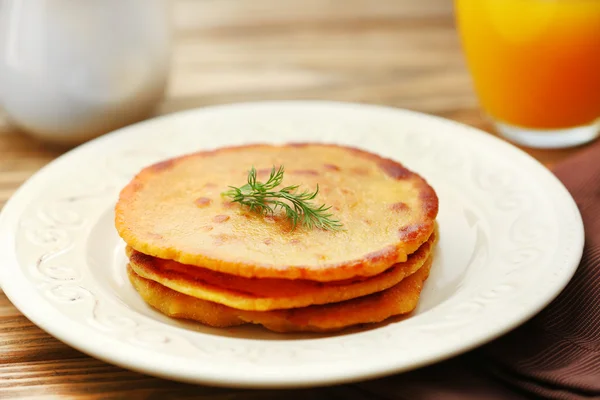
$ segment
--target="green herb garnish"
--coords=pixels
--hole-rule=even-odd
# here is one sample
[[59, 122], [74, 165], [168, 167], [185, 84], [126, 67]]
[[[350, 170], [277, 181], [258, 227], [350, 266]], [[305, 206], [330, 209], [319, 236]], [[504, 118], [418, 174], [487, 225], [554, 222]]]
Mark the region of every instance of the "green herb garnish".
[[230, 198], [234, 201], [248, 207], [252, 211], [264, 215], [272, 215], [279, 209], [283, 209], [287, 218], [291, 223], [294, 230], [299, 223], [308, 229], [316, 228], [335, 231], [341, 229], [342, 225], [338, 220], [332, 218], [332, 214], [328, 212], [331, 208], [324, 205], [317, 206], [310, 202], [316, 197], [319, 191], [318, 184], [314, 192], [306, 191], [298, 192], [299, 185], [288, 186], [275, 191], [274, 189], [282, 183], [284, 175], [284, 167], [280, 166], [278, 170], [273, 166], [268, 180], [264, 183], [257, 181], [257, 171], [253, 166], [248, 175], [247, 184], [240, 187], [229, 186], [232, 189], [222, 194]]

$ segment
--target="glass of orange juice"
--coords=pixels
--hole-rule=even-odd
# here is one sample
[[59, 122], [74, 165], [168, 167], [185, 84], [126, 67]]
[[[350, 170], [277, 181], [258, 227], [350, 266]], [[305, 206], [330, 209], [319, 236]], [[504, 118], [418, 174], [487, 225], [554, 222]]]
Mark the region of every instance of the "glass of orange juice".
[[510, 140], [526, 146], [542, 148], [553, 148], [575, 146], [591, 141], [600, 135], [600, 0], [455, 0], [457, 24], [467, 62], [481, 106], [493, 120], [498, 132]]

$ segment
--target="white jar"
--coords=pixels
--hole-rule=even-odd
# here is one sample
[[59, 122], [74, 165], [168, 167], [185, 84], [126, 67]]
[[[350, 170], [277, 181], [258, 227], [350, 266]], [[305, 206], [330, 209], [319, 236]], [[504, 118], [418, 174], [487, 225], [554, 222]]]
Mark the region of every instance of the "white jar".
[[167, 84], [170, 61], [170, 9], [168, 0], [0, 0], [0, 105], [13, 123], [24, 130], [47, 141], [69, 144], [76, 144], [147, 117], [163, 97]]

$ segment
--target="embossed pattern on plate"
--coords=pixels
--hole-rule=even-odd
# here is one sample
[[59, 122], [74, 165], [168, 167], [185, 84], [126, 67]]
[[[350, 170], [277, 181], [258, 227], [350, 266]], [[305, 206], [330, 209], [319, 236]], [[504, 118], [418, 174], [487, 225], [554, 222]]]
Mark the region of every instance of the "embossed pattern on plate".
[[[61, 340], [97, 358], [146, 373], [184, 381], [234, 386], [274, 387], [328, 384], [367, 378], [408, 370], [458, 354], [492, 339], [522, 323], [551, 301], [571, 278], [582, 254], [583, 230], [578, 210], [564, 187], [536, 161], [504, 142], [462, 125], [412, 112], [382, 107], [324, 102], [282, 102], [219, 106], [180, 113], [134, 125], [91, 142], [61, 157], [29, 180], [8, 203], [0, 216], [0, 251], [3, 263], [0, 280], [7, 295], [28, 318]], [[426, 283], [418, 309], [408, 318], [400, 318], [371, 328], [357, 329], [334, 335], [278, 335], [253, 327], [219, 330], [165, 318], [142, 302], [126, 280], [123, 244], [112, 227], [112, 210], [120, 188], [142, 167], [163, 158], [202, 149], [253, 142], [317, 141], [355, 146], [396, 159], [427, 178], [440, 196], [440, 239], [430, 279]]]

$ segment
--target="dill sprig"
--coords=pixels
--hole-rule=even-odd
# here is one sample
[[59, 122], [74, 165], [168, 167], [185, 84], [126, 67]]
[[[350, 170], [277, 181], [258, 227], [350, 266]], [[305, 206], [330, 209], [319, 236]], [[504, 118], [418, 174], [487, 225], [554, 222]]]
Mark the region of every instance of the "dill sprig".
[[247, 184], [240, 187], [229, 186], [230, 190], [222, 193], [233, 201], [248, 207], [252, 211], [264, 215], [272, 215], [279, 209], [283, 209], [287, 218], [291, 223], [294, 230], [299, 223], [309, 229], [315, 228], [335, 231], [341, 229], [342, 225], [329, 211], [331, 207], [323, 205], [318, 206], [312, 203], [319, 192], [319, 187], [313, 192], [306, 190], [298, 193], [299, 185], [286, 186], [278, 190], [273, 190], [282, 183], [284, 176], [284, 167], [280, 166], [278, 170], [273, 166], [268, 180], [264, 183], [257, 181], [257, 172], [254, 167], [248, 172]]

